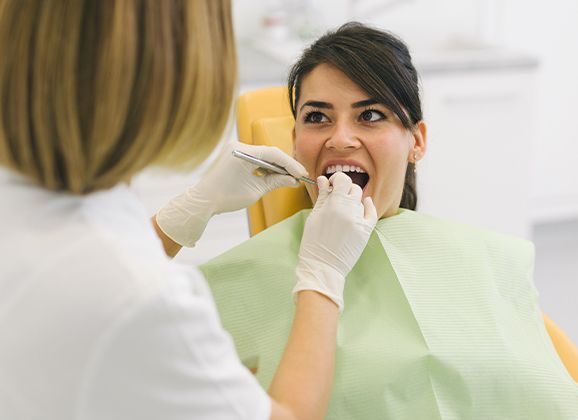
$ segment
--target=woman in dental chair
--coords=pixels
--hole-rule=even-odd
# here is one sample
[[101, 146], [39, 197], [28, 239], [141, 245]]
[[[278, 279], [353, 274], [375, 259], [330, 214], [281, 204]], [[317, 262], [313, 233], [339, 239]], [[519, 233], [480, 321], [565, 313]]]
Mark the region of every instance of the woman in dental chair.
[[[342, 171], [363, 188], [363, 195], [372, 197], [381, 218], [363, 254], [349, 276], [345, 287], [346, 305], [339, 323], [334, 384], [327, 419], [578, 419], [578, 387], [562, 363], [546, 331], [533, 282], [533, 245], [526, 241], [426, 216], [416, 212], [415, 167], [426, 153], [427, 129], [422, 117], [417, 74], [406, 46], [396, 36], [358, 24], [349, 24], [320, 38], [305, 52], [289, 74], [290, 105], [295, 118], [294, 155], [313, 176], [329, 176]], [[293, 316], [293, 303], [288, 297], [293, 284], [303, 226], [311, 210], [303, 210], [201, 267], [213, 290], [225, 328], [231, 333], [241, 359], [253, 370], [264, 387], [269, 386], [286, 342]], [[313, 202], [317, 199], [317, 187], [306, 185]], [[228, 281], [234, 272], [237, 281]]]

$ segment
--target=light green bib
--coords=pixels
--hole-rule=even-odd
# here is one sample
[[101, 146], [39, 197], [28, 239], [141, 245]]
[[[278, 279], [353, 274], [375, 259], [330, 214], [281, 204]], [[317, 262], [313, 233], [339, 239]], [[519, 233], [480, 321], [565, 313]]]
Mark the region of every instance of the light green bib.
[[[403, 209], [398, 215], [380, 220], [362, 256], [348, 277], [345, 292], [345, 309], [339, 321], [335, 379], [327, 419], [444, 419], [537, 419], [578, 419], [578, 388], [561, 363], [545, 329], [532, 280], [534, 247], [528, 242], [432, 218]], [[269, 386], [283, 351], [292, 322], [294, 307], [291, 294], [300, 240], [308, 211], [303, 211], [265, 231], [201, 267], [213, 291], [224, 327], [232, 334], [240, 357], [249, 368], [258, 367], [257, 378], [264, 387]]]

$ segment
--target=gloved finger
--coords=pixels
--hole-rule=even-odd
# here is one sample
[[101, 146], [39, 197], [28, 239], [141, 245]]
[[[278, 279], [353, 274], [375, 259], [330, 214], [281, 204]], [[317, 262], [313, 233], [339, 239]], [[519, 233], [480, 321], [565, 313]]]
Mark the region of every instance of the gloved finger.
[[352, 183], [352, 181], [350, 177], [346, 175], [342, 172], [337, 172], [329, 178], [329, 182], [333, 185], [333, 192], [340, 192], [344, 194], [349, 193]]
[[378, 217], [376, 208], [371, 197], [365, 197], [362, 202], [363, 202], [364, 212], [364, 219], [369, 223], [373, 225], [377, 224]]
[[296, 177], [307, 176], [308, 173], [304, 167], [300, 163], [277, 147], [267, 146], [253, 146], [255, 149], [254, 155], [259, 158], [276, 164], [286, 169], [292, 176]]
[[319, 176], [316, 181], [317, 181], [317, 185], [319, 189], [320, 193], [321, 193], [322, 190], [327, 193], [330, 187], [330, 183], [327, 177], [323, 176]]
[[317, 185], [319, 189], [316, 205], [321, 205], [325, 200], [329, 194], [330, 192], [330, 184], [328, 179], [324, 176], [319, 176], [317, 179]]
[[352, 184], [349, 191], [349, 196], [356, 201], [360, 202], [363, 194], [363, 191], [360, 186], [354, 183], [352, 183]]
[[292, 177], [287, 175], [274, 174], [270, 174], [263, 177], [264, 182], [268, 191], [270, 191], [282, 187], [296, 187], [300, 184], [296, 179]]

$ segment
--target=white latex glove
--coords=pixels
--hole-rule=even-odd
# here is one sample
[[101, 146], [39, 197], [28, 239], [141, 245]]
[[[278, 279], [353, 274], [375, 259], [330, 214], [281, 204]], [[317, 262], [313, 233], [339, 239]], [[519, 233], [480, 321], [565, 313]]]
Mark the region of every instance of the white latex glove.
[[306, 222], [299, 252], [299, 261], [296, 269], [297, 283], [293, 290], [294, 295], [303, 290], [314, 290], [325, 295], [335, 302], [341, 311], [343, 310], [343, 293], [346, 277], [361, 255], [377, 222], [377, 215], [375, 207], [370, 197], [362, 198], [362, 189], [352, 182], [350, 178], [341, 172], [336, 172], [329, 180], [323, 176], [318, 178], [319, 195], [315, 205]]
[[191, 247], [198, 241], [211, 217], [216, 214], [242, 209], [257, 201], [262, 195], [276, 188], [287, 186], [296, 186], [300, 183], [290, 176], [277, 174], [270, 174], [262, 176], [255, 175], [256, 166], [232, 156], [232, 150], [236, 149], [284, 167], [289, 173], [296, 177], [306, 176], [307, 172], [303, 166], [291, 157], [276, 147], [262, 146], [253, 146], [237, 142], [233, 142], [224, 147], [223, 151], [214, 164], [196, 185], [187, 189], [184, 193], [174, 198], [159, 211], [156, 216], [157, 224], [167, 236], [180, 245]]

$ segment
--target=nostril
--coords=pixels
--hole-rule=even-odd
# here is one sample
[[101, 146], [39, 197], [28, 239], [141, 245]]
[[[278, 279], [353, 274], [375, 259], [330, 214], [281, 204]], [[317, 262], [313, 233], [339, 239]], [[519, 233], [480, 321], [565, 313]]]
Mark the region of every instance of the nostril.
[[350, 134], [335, 134], [328, 138], [325, 144], [327, 148], [344, 149], [354, 149], [359, 147], [361, 143], [358, 137], [354, 135]]

